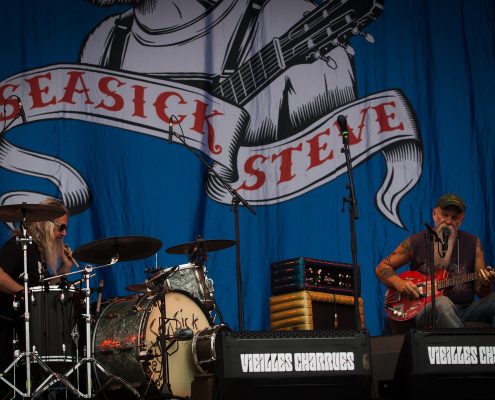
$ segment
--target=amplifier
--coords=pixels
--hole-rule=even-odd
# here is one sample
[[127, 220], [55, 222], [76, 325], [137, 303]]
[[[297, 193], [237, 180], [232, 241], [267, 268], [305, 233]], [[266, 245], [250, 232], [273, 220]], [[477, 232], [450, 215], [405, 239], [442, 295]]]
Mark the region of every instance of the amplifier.
[[442, 330], [438, 329], [431, 332], [412, 330], [405, 337], [397, 365], [393, 387], [393, 394], [403, 399], [416, 399], [420, 396], [424, 398], [431, 398], [438, 396], [450, 399], [493, 399], [493, 389], [495, 385], [495, 329], [476, 330], [468, 329], [460, 329]]
[[[327, 293], [312, 291], [297, 291], [299, 292], [288, 293], [270, 297], [270, 330], [274, 331], [283, 330], [317, 330], [340, 329], [356, 329], [354, 306], [354, 297], [332, 293]], [[358, 298], [358, 302], [360, 323], [358, 328], [365, 329], [364, 309], [362, 298]]]
[[271, 291], [272, 295], [287, 293], [303, 290], [309, 290], [340, 294], [353, 295], [353, 281], [354, 273], [352, 264], [348, 264], [330, 261], [326, 261], [302, 257], [290, 259], [277, 262], [271, 264]]
[[217, 339], [217, 357], [216, 373], [218, 381], [217, 389], [220, 400], [243, 399], [298, 399], [316, 396], [344, 397], [348, 399], [362, 399], [369, 398], [371, 394], [371, 374], [369, 337], [366, 331], [290, 331], [268, 332], [222, 332]]

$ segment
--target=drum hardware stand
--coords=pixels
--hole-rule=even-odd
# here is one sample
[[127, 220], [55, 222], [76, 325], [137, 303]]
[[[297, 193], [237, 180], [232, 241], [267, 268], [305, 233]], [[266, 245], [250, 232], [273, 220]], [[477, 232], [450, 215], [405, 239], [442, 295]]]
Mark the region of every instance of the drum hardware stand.
[[[111, 263], [95, 267], [88, 265], [83, 270], [51, 277], [45, 279], [45, 281], [82, 272], [84, 277], [85, 287], [83, 290], [85, 294], [85, 314], [83, 314], [85, 319], [86, 339], [85, 357], [78, 362], [64, 375], [53, 373], [40, 386], [40, 388], [45, 387], [35, 394], [34, 398], [41, 394], [57, 381], [60, 381], [73, 393], [80, 398], [88, 399], [94, 397], [97, 393], [93, 393], [92, 374], [92, 365], [97, 368], [109, 378], [98, 392], [102, 390], [112, 381], [117, 381], [139, 398], [140, 394], [128, 382], [121, 378], [114, 375], [109, 371], [94, 358], [91, 346], [91, 315], [89, 298], [91, 293], [90, 282], [91, 274], [93, 270], [113, 265], [118, 261], [118, 256], [112, 258]], [[86, 393], [82, 393], [79, 389], [73, 386], [71, 382], [67, 379], [74, 371], [78, 371], [84, 363], [86, 366]]]
[[[23, 268], [24, 302], [24, 317], [25, 339], [25, 351], [17, 356], [13, 362], [0, 374], [0, 379], [3, 381], [15, 391], [23, 397], [31, 397], [31, 359], [33, 355], [30, 350], [30, 330], [29, 297], [29, 280], [27, 254], [27, 246], [32, 244], [32, 237], [27, 235], [26, 222], [26, 214], [27, 210], [23, 208], [22, 211], [22, 219], [20, 225], [22, 232], [22, 237], [16, 237], [16, 242], [22, 244], [23, 260]], [[21, 390], [4, 378], [4, 375], [10, 371], [23, 358], [25, 359], [26, 371], [26, 392], [23, 393]], [[17, 115], [11, 123], [13, 123], [18, 117]]]
[[[167, 321], [173, 320], [166, 317], [166, 300], [165, 295], [168, 291], [164, 282], [168, 278], [176, 272], [181, 265], [176, 265], [162, 274], [152, 279], [153, 280], [159, 279], [161, 289], [156, 293], [154, 297], [160, 299], [161, 303], [160, 310], [160, 317], [161, 319], [159, 337], [159, 345], [161, 353], [163, 383], [159, 395], [152, 398], [163, 399], [192, 400], [189, 398], [174, 395], [170, 384], [168, 351], [177, 341], [181, 340], [179, 336], [180, 332], [173, 335], [167, 335], [166, 326]], [[170, 342], [167, 344], [167, 339]]]
[[240, 332], [244, 330], [243, 296], [242, 287], [242, 273], [240, 261], [240, 240], [239, 217], [238, 210], [239, 204], [244, 205], [254, 216], [256, 213], [255, 209], [233, 188], [217, 173], [211, 164], [186, 142], [184, 135], [180, 135], [173, 131], [173, 119], [175, 118], [182, 132], [181, 124], [173, 114], [170, 118], [169, 131], [168, 130], [170, 144], [173, 135], [175, 137], [207, 167], [207, 174], [213, 175], [230, 194], [232, 197], [232, 209], [234, 213], [235, 227], [236, 251], [236, 271], [238, 306], [238, 323]]
[[[202, 293], [203, 298], [202, 299], [205, 306], [208, 299], [207, 298], [207, 293], [209, 293], [208, 285], [206, 283], [208, 279], [207, 274], [206, 262], [208, 257], [207, 256], [207, 250], [203, 244], [199, 246], [194, 248], [189, 257], [189, 262], [199, 268], [203, 268], [204, 280], [200, 286]], [[207, 310], [213, 323], [214, 317], [211, 316], [211, 312], [215, 312], [219, 319], [221, 325], [225, 324], [221, 313], [213, 293], [212, 295], [213, 309]], [[199, 235], [197, 241], [200, 243], [204, 243], [204, 239]], [[197, 281], [201, 281], [198, 278]]]
[[[35, 350], [31, 350], [30, 335], [31, 331], [30, 326], [29, 299], [29, 280], [27, 256], [27, 246], [32, 244], [32, 237], [27, 235], [26, 222], [26, 210], [22, 208], [22, 218], [20, 226], [22, 231], [22, 236], [16, 238], [17, 243], [22, 243], [23, 261], [23, 274], [22, 272], [24, 287], [24, 317], [25, 351], [17, 355], [13, 362], [0, 374], [0, 379], [16, 392], [23, 397], [30, 398], [35, 398], [45, 390], [41, 390], [48, 380], [43, 381], [33, 392], [32, 387], [32, 382], [31, 363], [36, 362], [43, 369], [56, 379], [56, 381], [60, 381], [65, 384], [71, 384], [65, 377], [61, 376], [50, 369], [48, 365], [39, 358]], [[13, 384], [3, 377], [4, 375], [17, 365], [23, 359], [25, 359], [26, 378], [25, 379], [26, 392], [23, 392]]]

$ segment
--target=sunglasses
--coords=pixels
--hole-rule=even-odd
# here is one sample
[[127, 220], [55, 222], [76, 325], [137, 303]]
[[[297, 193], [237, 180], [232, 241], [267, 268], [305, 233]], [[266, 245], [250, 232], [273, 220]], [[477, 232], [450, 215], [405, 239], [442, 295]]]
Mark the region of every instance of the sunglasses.
[[62, 224], [56, 221], [53, 220], [50, 222], [54, 223], [57, 227], [59, 232], [62, 232], [68, 229], [68, 225], [66, 224]]

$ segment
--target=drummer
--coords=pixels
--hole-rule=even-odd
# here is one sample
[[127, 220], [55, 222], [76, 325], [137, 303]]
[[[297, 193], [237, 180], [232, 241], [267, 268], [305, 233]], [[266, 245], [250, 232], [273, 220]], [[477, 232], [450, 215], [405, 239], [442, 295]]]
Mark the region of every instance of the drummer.
[[[27, 247], [27, 258], [29, 282], [29, 286], [38, 286], [44, 277], [62, 274], [69, 272], [73, 264], [72, 251], [64, 242], [68, 227], [68, 210], [60, 201], [50, 198], [40, 204], [59, 207], [65, 214], [55, 219], [41, 222], [32, 222], [26, 227], [28, 235], [32, 237], [33, 243]], [[0, 251], [0, 373], [13, 361], [13, 329], [16, 316], [12, 306], [14, 295], [23, 293], [24, 288], [22, 275], [24, 270], [24, 263], [22, 247], [16, 241], [16, 237], [21, 235], [20, 231], [16, 230]], [[3, 395], [3, 385], [0, 389]]]

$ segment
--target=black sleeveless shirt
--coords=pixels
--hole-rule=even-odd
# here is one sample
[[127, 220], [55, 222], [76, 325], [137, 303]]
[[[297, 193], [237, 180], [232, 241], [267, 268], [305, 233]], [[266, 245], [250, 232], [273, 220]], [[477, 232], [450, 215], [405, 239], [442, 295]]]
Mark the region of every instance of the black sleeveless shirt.
[[[477, 237], [467, 232], [462, 231], [458, 231], [456, 240], [450, 262], [447, 268], [448, 276], [471, 273], [475, 271], [475, 261]], [[410, 269], [421, 273], [425, 275], [429, 275], [427, 261], [426, 230], [410, 236], [413, 258], [410, 264]], [[473, 301], [475, 292], [474, 289], [474, 281], [453, 286], [446, 289], [443, 294], [451, 299], [454, 304], [463, 305], [469, 304]]]

